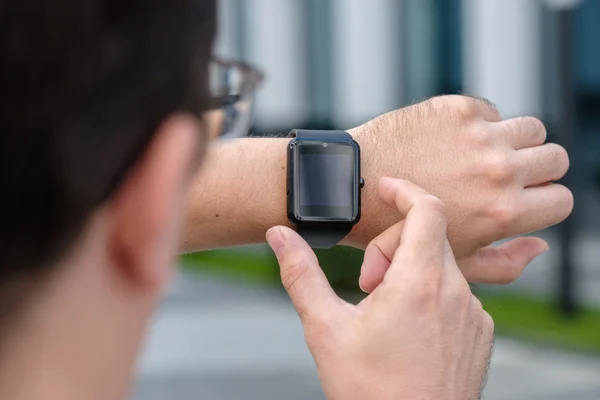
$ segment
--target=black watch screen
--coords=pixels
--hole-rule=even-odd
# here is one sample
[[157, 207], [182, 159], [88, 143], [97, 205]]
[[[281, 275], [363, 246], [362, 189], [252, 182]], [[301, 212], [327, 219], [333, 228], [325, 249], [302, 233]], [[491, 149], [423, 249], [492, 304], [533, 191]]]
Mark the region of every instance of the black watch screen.
[[290, 171], [288, 185], [288, 213], [291, 220], [298, 222], [332, 222], [355, 223], [359, 217], [360, 211], [360, 162], [358, 145], [352, 140], [345, 141], [307, 140], [294, 139], [290, 143], [288, 149], [288, 167]]

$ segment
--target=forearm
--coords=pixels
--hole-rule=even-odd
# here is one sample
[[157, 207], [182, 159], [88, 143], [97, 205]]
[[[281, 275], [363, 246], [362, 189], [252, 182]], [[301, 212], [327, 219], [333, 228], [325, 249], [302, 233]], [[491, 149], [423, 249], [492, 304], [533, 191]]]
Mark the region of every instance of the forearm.
[[[181, 251], [188, 252], [240, 245], [264, 243], [266, 231], [276, 225], [289, 225], [286, 209], [286, 146], [289, 140], [284, 138], [254, 138], [223, 142], [217, 142], [208, 152], [201, 169], [192, 186]], [[376, 141], [371, 135], [363, 135], [361, 131], [371, 129], [367, 126], [362, 126], [348, 131], [361, 146], [361, 161], [362, 175], [365, 179], [365, 186], [362, 190], [362, 217], [359, 223], [340, 244], [363, 248], [376, 235], [398, 220], [397, 214], [382, 203], [377, 194], [378, 168]]]
[[[497, 240], [544, 228], [562, 221], [572, 210], [572, 195], [565, 187], [549, 183], [562, 177], [569, 166], [567, 154], [557, 146], [544, 145], [545, 131], [537, 119], [523, 118], [500, 122], [496, 111], [485, 102], [464, 96], [443, 96], [409, 107], [382, 115], [350, 132], [361, 147], [361, 175], [366, 180], [361, 196], [361, 220], [342, 243], [363, 248], [388, 227], [401, 220], [402, 215], [384, 204], [378, 196], [377, 183], [382, 176], [407, 179], [440, 198], [445, 204], [448, 215], [448, 238], [468, 280], [490, 283], [511, 281], [531, 257], [539, 254], [539, 249], [546, 247], [543, 242], [511, 242], [513, 247], [496, 250], [485, 246]], [[193, 188], [183, 250], [188, 251], [252, 243], [263, 243], [266, 229], [279, 224], [287, 224], [285, 190], [286, 170], [286, 139], [245, 139], [224, 144], [210, 154]], [[370, 285], [371, 291], [378, 283]]]
[[182, 250], [186, 252], [246, 244], [261, 243], [265, 241], [265, 233], [272, 226], [289, 224], [286, 214], [286, 151], [287, 139], [273, 138], [254, 138], [215, 143], [208, 152], [198, 175], [194, 179], [190, 195], [188, 211], [183, 239]]

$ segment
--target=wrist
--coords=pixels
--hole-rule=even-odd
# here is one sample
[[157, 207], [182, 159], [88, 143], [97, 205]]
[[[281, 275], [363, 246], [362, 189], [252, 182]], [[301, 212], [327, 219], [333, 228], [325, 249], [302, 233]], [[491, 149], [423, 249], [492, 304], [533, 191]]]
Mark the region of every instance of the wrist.
[[183, 242], [183, 251], [193, 251], [257, 243], [264, 243], [266, 231], [274, 225], [289, 225], [286, 210], [286, 147], [289, 139], [281, 138], [253, 138], [251, 139], [240, 139], [214, 144], [207, 154], [205, 162], [199, 175], [196, 179], [190, 194], [190, 204]]
[[350, 233], [340, 244], [363, 249], [375, 236], [386, 228], [377, 226], [376, 221], [382, 220], [378, 216], [387, 210], [385, 204], [379, 199], [378, 192], [378, 182], [382, 175], [376, 171], [380, 162], [376, 157], [379, 152], [377, 150], [377, 142], [369, 123], [367, 123], [347, 131], [360, 146], [361, 154], [361, 175], [364, 179], [365, 183], [361, 191], [361, 220], [355, 225]]

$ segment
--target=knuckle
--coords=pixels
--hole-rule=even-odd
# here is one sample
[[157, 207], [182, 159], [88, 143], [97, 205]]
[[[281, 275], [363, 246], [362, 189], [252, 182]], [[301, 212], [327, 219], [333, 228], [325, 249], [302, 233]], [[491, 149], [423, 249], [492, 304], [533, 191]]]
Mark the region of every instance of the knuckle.
[[479, 114], [478, 111], [478, 107], [475, 99], [468, 96], [458, 95], [443, 95], [431, 98], [429, 101], [430, 106], [434, 109], [444, 109], [467, 120], [471, 119]]
[[528, 116], [522, 118], [521, 123], [521, 130], [526, 132], [534, 139], [538, 142], [542, 143], [546, 140], [547, 136], [547, 132], [546, 128], [544, 124], [540, 119], [535, 117]]
[[429, 99], [428, 102], [434, 109], [446, 107], [451, 104], [452, 104], [454, 98], [460, 96], [454, 95], [441, 95], [439, 96], [435, 96]]
[[493, 335], [495, 330], [495, 324], [493, 319], [487, 311], [483, 310], [481, 312], [481, 316], [482, 324], [484, 332], [487, 332], [487, 334], [490, 338], [494, 336]]
[[437, 197], [431, 194], [425, 194], [421, 199], [419, 205], [424, 208], [433, 213], [438, 214], [444, 218], [445, 218], [446, 214], [446, 208], [444, 203]]
[[475, 314], [479, 315], [483, 313], [483, 307], [481, 302], [476, 296], [471, 294], [470, 299], [471, 297], [471, 311]]
[[455, 111], [459, 114], [466, 119], [471, 119], [474, 117], [478, 116], [479, 112], [477, 100], [471, 97], [467, 96], [453, 95], [448, 97], [448, 101]]
[[469, 137], [471, 141], [482, 146], [488, 146], [494, 142], [495, 135], [493, 135], [491, 131], [484, 126], [484, 124], [476, 124], [476, 127], [470, 131]]
[[483, 307], [480, 300], [475, 296], [471, 294], [470, 310], [469, 311], [470, 315], [470, 319], [475, 325], [479, 327], [483, 330], [484, 324], [483, 316], [484, 312]]
[[455, 304], [459, 304], [464, 307], [468, 307], [471, 302], [472, 293], [469, 285], [466, 280], [462, 279], [461, 281], [455, 284], [451, 290], [451, 297], [450, 301]]
[[489, 102], [485, 100], [484, 105], [485, 103], [484, 107], [486, 107], [488, 111], [487, 111], [493, 119], [493, 121], [502, 121], [502, 116], [499, 110]]
[[499, 233], [506, 236], [506, 230], [515, 222], [518, 217], [518, 209], [517, 205], [513, 201], [506, 199], [500, 199], [497, 203], [490, 208], [490, 213], [495, 225], [499, 227], [502, 232]]
[[502, 185], [508, 184], [514, 180], [518, 171], [518, 165], [505, 154], [497, 154], [499, 155], [489, 156], [483, 163], [483, 167], [484, 173], [490, 181]]

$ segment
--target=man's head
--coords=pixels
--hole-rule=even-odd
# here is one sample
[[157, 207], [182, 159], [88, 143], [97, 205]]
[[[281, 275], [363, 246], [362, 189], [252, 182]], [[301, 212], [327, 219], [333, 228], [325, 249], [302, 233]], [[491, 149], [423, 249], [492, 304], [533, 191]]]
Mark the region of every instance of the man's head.
[[[107, 341], [113, 332], [139, 325], [141, 321], [132, 322], [131, 311], [146, 318], [173, 262], [186, 190], [202, 144], [203, 130], [198, 118], [209, 107], [208, 68], [215, 31], [216, 0], [10, 0], [0, 3], [0, 171], [1, 194], [0, 255], [0, 350], [11, 353], [7, 343], [23, 325], [32, 326], [75, 320], [89, 312], [87, 324], [112, 324], [105, 334]], [[46, 315], [43, 310], [57, 311], [59, 303], [68, 306], [62, 315]], [[112, 312], [112, 319], [103, 320], [105, 311]]]

